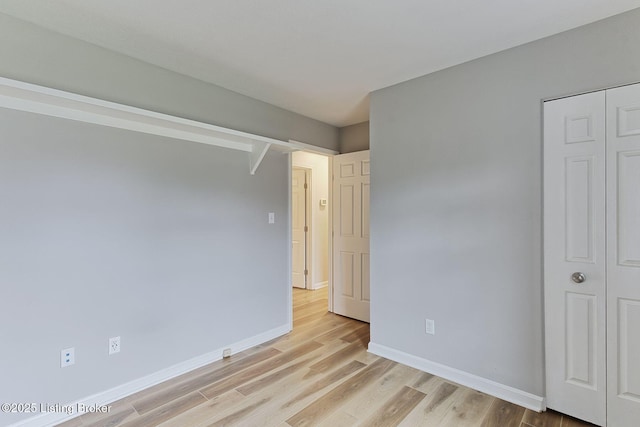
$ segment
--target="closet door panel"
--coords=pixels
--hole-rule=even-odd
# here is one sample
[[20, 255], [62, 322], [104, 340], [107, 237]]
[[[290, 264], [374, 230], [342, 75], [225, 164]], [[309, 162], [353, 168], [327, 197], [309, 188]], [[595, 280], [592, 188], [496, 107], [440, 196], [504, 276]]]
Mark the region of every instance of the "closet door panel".
[[[544, 195], [545, 335], [547, 402], [548, 407], [596, 424], [604, 425], [606, 413], [605, 308], [605, 168], [605, 93], [599, 92], [547, 102], [544, 107]], [[581, 273], [585, 278], [579, 284], [571, 278], [576, 273]]]
[[606, 91], [607, 109], [607, 276], [607, 365], [608, 396], [607, 400], [608, 422], [609, 426], [637, 426], [640, 419], [640, 85], [631, 85]]

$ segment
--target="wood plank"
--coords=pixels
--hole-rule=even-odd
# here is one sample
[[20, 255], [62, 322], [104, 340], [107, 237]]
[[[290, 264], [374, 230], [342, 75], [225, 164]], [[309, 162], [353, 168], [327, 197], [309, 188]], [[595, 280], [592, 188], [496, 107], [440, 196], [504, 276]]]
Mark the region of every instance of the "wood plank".
[[533, 427], [561, 427], [562, 420], [562, 416], [558, 413], [554, 411], [550, 410], [545, 412], [539, 413], [526, 409], [522, 422], [528, 424]]
[[328, 287], [324, 287], [316, 290], [310, 290], [298, 288], [293, 288], [293, 296], [294, 308], [296, 303], [313, 301], [317, 300], [321, 300], [328, 301]]
[[394, 395], [381, 407], [364, 422], [364, 425], [372, 427], [387, 427], [396, 426], [425, 398], [425, 394], [410, 387], [404, 386], [401, 390]]
[[311, 366], [310, 367], [310, 371], [307, 377], [310, 377], [325, 372], [342, 363], [348, 360], [365, 349], [359, 342], [355, 342], [340, 350], [328, 356]]
[[[327, 418], [318, 424], [319, 427], [350, 427], [354, 426], [358, 424], [358, 420], [351, 415], [341, 411], [339, 411], [332, 414]], [[290, 424], [285, 424], [288, 426]]]
[[451, 410], [442, 420], [442, 426], [453, 427], [475, 427], [480, 425], [488, 411], [495, 398], [483, 393], [470, 389], [466, 389], [460, 399], [454, 403]]
[[83, 426], [83, 424], [80, 418], [81, 417], [76, 417], [57, 425], [56, 427], [79, 427]]
[[357, 341], [362, 343], [363, 345], [367, 345], [369, 341], [369, 334], [370, 324], [364, 324], [352, 332], [340, 338], [342, 340], [347, 342], [352, 343]]
[[352, 323], [345, 323], [340, 325], [326, 332], [315, 337], [314, 340], [323, 343], [338, 339], [348, 334], [352, 331], [354, 327]]
[[452, 394], [458, 390], [458, 386], [445, 382], [439, 386], [434, 395], [433, 395], [425, 409], [425, 412], [432, 412], [446, 401]]
[[328, 307], [328, 300], [309, 300], [309, 301], [299, 304], [294, 305], [295, 310], [294, 315], [306, 315], [311, 312], [324, 309], [326, 311]]
[[482, 423], [481, 427], [492, 427], [496, 426], [505, 427], [519, 427], [524, 415], [525, 408], [516, 405], [499, 399], [495, 399], [490, 408]]
[[81, 417], [84, 426], [88, 426], [113, 427], [118, 426], [128, 421], [135, 419], [140, 416], [139, 415], [128, 402], [125, 406], [121, 406], [106, 414], [86, 414]]
[[[322, 389], [315, 388], [306, 398], [296, 401], [295, 396], [301, 388], [305, 389], [312, 388], [314, 379], [304, 379], [305, 370], [299, 370], [286, 379], [274, 382], [259, 392], [252, 394], [239, 404], [216, 415], [215, 421], [222, 419], [233, 413], [238, 417], [243, 417], [239, 425], [258, 426], [280, 426], [287, 419], [302, 409], [315, 399], [326, 392]], [[252, 410], [239, 413], [242, 409], [253, 405], [266, 397], [270, 398], [268, 403], [256, 407]], [[329, 386], [334, 386], [348, 380], [351, 376], [343, 376]], [[200, 424], [196, 427], [203, 427], [207, 424]], [[322, 351], [324, 347], [316, 351]]]
[[215, 422], [208, 425], [208, 427], [221, 427], [233, 425], [240, 425], [239, 423], [242, 419], [261, 406], [269, 402], [270, 398], [264, 398], [259, 401], [247, 407], [241, 409]]
[[217, 382], [200, 390], [203, 395], [208, 398], [212, 398], [225, 392], [240, 386], [262, 375], [267, 373], [304, 355], [323, 346], [323, 344], [314, 341], [310, 341], [291, 350], [274, 357], [268, 359], [250, 368], [248, 368], [231, 376], [224, 378]]
[[434, 380], [435, 376], [429, 373], [424, 372], [420, 376], [412, 385], [412, 387], [418, 390], [419, 390], [425, 386], [429, 382]]
[[250, 382], [238, 388], [236, 390], [245, 396], [258, 392], [277, 381], [281, 380], [301, 369], [314, 359], [310, 358], [297, 363], [290, 365], [271, 374]]
[[561, 427], [597, 427], [596, 425], [571, 417], [567, 415], [562, 415], [562, 420]]
[[425, 384], [439, 384], [413, 409], [403, 420], [399, 425], [405, 427], [412, 427], [416, 426], [427, 427], [439, 427], [442, 420], [447, 414], [460, 394], [461, 396], [464, 391], [457, 386], [440, 380], [441, 381], [430, 381]]
[[222, 379], [230, 377], [247, 368], [282, 353], [278, 349], [268, 348], [257, 353], [246, 357], [220, 368], [216, 370], [171, 387], [164, 388], [156, 393], [132, 402], [132, 405], [137, 412], [142, 415], [164, 404], [198, 390]]
[[289, 407], [311, 395], [335, 383], [357, 371], [368, 365], [366, 365], [358, 361], [352, 361], [346, 365], [321, 378], [298, 394], [291, 400], [286, 403], [283, 408]]
[[[417, 377], [422, 373], [416, 369], [404, 365], [398, 364], [380, 377], [366, 389], [362, 389], [358, 394], [340, 409], [362, 420], [366, 419], [372, 414], [385, 402], [392, 396], [399, 392], [407, 385], [414, 382]], [[421, 392], [423, 396], [426, 394]]]
[[396, 363], [386, 359], [380, 358], [379, 360], [368, 366], [360, 372], [315, 401], [296, 414], [292, 417], [286, 420], [292, 427], [296, 427], [314, 425], [332, 413], [351, 398], [361, 389], [372, 382], [395, 366]]
[[232, 355], [228, 358], [224, 358], [201, 367], [164, 382], [141, 391], [122, 399], [123, 400], [130, 403], [141, 400], [162, 391], [175, 386], [219, 370], [220, 369], [233, 364], [248, 356], [256, 354], [270, 348], [270, 344], [278, 340], [277, 339], [264, 343]]
[[194, 407], [206, 402], [206, 398], [199, 393], [194, 392], [180, 398], [176, 399], [169, 403], [123, 424], [121, 425], [124, 427], [149, 427], [156, 426]]
[[331, 318], [336, 315], [325, 310], [321, 310], [322, 314], [321, 317], [318, 317], [318, 312], [309, 314], [305, 316], [299, 317], [298, 319], [294, 319], [293, 323], [294, 327], [302, 326], [309, 323], [316, 322]]
[[162, 427], [178, 427], [193, 426], [209, 422], [215, 419], [217, 415], [239, 404], [247, 398], [237, 391], [233, 390], [209, 400], [182, 413], [159, 425]]
[[[274, 343], [271, 347], [282, 351], [286, 351], [304, 342], [311, 340], [315, 340], [315, 337], [330, 331], [340, 326], [345, 325], [344, 321], [336, 319], [327, 319], [326, 321], [313, 325], [301, 332], [304, 328], [302, 327], [287, 335], [279, 339], [278, 342]], [[324, 340], [319, 342], [327, 343], [332, 341]], [[342, 344], [346, 344], [343, 341]]]
[[304, 311], [300, 311], [294, 314], [293, 318], [294, 326], [300, 325], [318, 320], [320, 316], [330, 315], [327, 308], [326, 304], [319, 305], [316, 303], [310, 303], [305, 306]]

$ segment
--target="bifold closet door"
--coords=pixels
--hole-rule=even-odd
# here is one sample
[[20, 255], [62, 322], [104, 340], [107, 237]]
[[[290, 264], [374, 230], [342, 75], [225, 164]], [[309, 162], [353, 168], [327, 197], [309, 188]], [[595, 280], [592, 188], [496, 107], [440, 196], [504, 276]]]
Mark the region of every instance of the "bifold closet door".
[[606, 304], [605, 207], [605, 92], [598, 92], [547, 102], [544, 107], [544, 247], [546, 386], [548, 407], [599, 425], [604, 425], [606, 418], [606, 381], [605, 308]]
[[545, 330], [547, 403], [548, 407], [603, 426], [616, 427], [636, 427], [640, 425], [640, 84], [612, 89], [548, 102], [544, 106], [544, 194]]
[[640, 426], [640, 84], [636, 84], [606, 91], [607, 127], [607, 251], [608, 256], [607, 271], [607, 295], [608, 389], [608, 426]]

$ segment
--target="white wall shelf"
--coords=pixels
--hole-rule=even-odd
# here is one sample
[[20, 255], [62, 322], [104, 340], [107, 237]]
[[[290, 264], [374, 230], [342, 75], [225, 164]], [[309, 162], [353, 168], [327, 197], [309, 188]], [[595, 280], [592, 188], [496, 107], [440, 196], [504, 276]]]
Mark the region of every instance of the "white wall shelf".
[[6, 78], [0, 77], [0, 107], [111, 127], [211, 145], [248, 152], [249, 156], [249, 171], [253, 175], [270, 148], [283, 152], [289, 152], [301, 149], [303, 144], [292, 141], [288, 142], [165, 114], [54, 89]]

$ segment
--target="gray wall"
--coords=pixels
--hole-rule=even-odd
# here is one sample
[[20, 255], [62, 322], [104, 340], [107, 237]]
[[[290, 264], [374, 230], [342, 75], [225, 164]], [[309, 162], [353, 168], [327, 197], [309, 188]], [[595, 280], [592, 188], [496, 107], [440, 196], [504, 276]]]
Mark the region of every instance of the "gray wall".
[[[0, 338], [0, 402], [30, 402], [65, 403], [106, 390], [287, 323], [287, 213], [287, 157], [279, 153], [269, 153], [254, 176], [248, 174], [248, 153], [25, 113], [0, 109]], [[290, 138], [338, 149], [337, 129], [269, 105], [0, 15], [0, 75], [135, 105], [286, 140]], [[63, 369], [58, 366], [61, 348], [76, 347], [76, 365]], [[122, 337], [122, 353], [107, 357], [107, 338], [118, 335]], [[0, 426], [27, 416], [0, 414]], [[276, 225], [267, 225], [267, 212], [276, 212]]]
[[338, 151], [338, 128], [204, 82], [172, 72], [84, 42], [46, 30], [0, 13], [0, 76], [10, 78], [165, 113], [287, 141], [292, 139]]
[[[371, 337], [374, 342], [539, 395], [544, 395], [542, 276], [542, 138], [541, 99], [640, 81], [640, 10], [634, 11], [372, 93], [371, 102], [372, 205], [371, 210]], [[436, 319], [436, 336], [429, 336], [424, 332], [424, 318]]]
[[364, 122], [344, 127], [339, 129], [339, 150], [341, 154], [365, 150], [369, 150], [369, 121]]

